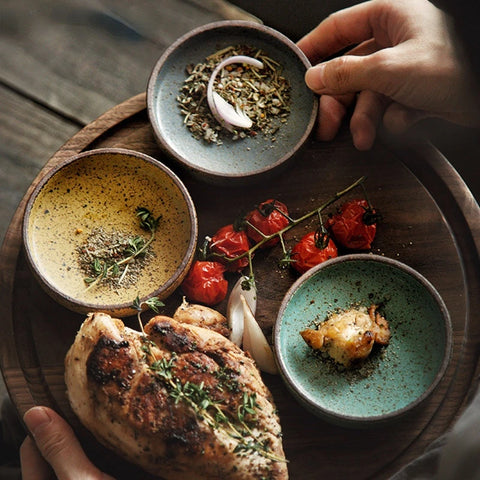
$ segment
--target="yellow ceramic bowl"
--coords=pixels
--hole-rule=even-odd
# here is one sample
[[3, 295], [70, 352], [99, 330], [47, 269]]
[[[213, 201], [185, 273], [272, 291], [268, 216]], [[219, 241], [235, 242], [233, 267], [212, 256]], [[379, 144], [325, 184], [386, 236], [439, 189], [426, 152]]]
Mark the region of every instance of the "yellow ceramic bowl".
[[[164, 299], [182, 282], [193, 260], [198, 232], [196, 211], [190, 195], [178, 177], [160, 162], [144, 154], [124, 149], [109, 148], [84, 152], [68, 160], [46, 175], [33, 192], [27, 204], [23, 228], [23, 237], [26, 256], [34, 274], [43, 287], [56, 301], [75, 312], [84, 313], [100, 310], [121, 317], [134, 313], [133, 302], [138, 297], [142, 302], [154, 296]], [[155, 219], [160, 218], [156, 227], [150, 230], [142, 227], [138, 209], [148, 209]], [[136, 255], [131, 262], [121, 262], [135, 254], [128, 245], [134, 238], [137, 251], [151, 239], [153, 231], [154, 235], [144, 254]]]

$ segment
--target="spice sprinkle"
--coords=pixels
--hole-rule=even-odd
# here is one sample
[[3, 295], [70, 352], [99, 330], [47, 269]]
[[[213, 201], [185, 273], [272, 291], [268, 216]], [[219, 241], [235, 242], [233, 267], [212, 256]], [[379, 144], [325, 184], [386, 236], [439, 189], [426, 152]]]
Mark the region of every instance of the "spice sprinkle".
[[[290, 112], [291, 90], [290, 83], [282, 74], [282, 66], [259, 49], [244, 45], [238, 45], [219, 50], [196, 65], [191, 64], [186, 67], [187, 77], [177, 97], [177, 101], [184, 117], [184, 123], [196, 139], [220, 145], [226, 137], [236, 140], [261, 135], [268, 140], [275, 141], [275, 135], [282, 124], [286, 122]], [[253, 122], [253, 126], [247, 130], [236, 130], [229, 132], [220, 125], [211, 113], [207, 101], [207, 88], [210, 77], [216, 66], [225, 58], [238, 55], [250, 56], [259, 60], [265, 65], [260, 69], [241, 64], [226, 66], [219, 74], [215, 83], [215, 92], [234, 107], [238, 106]]]

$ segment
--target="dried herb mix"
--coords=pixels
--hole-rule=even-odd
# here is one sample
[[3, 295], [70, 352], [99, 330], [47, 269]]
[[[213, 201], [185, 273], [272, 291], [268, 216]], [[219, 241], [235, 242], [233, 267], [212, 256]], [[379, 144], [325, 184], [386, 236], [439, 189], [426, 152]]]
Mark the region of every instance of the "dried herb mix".
[[102, 227], [94, 228], [83, 244], [77, 248], [79, 266], [85, 274], [84, 282], [88, 285], [87, 290], [97, 285], [101, 282], [109, 284], [111, 288], [128, 287], [136, 283], [143, 267], [155, 255], [149, 247], [155, 238], [156, 230], [163, 216], [155, 217], [150, 210], [144, 207], [137, 207], [135, 212], [141, 228], [151, 234], [148, 239], [138, 235], [133, 236], [127, 233], [115, 230], [107, 232]]
[[[282, 65], [268, 57], [264, 51], [244, 45], [227, 47], [207, 57], [204, 62], [186, 67], [187, 77], [177, 98], [185, 124], [195, 138], [209, 143], [222, 144], [222, 139], [228, 137], [234, 140], [260, 135], [273, 141], [280, 126], [287, 121], [290, 112], [291, 88], [288, 81], [282, 74]], [[224, 59], [235, 55], [244, 55], [259, 59], [264, 64], [264, 68], [258, 69], [242, 64], [235, 64], [225, 67], [218, 75], [215, 86], [215, 91], [234, 107], [238, 105], [253, 122], [252, 128], [247, 130], [239, 129], [231, 133], [221, 127], [210, 111], [207, 101], [207, 86], [211, 75], [216, 66]]]
[[[100, 227], [94, 229], [83, 244], [77, 248], [79, 266], [86, 276], [85, 280], [87, 284], [92, 283], [98, 278], [102, 277], [102, 282], [113, 288], [128, 287], [135, 284], [144, 265], [153, 255], [148, 247], [141, 255], [133, 256], [132, 252], [145, 244], [146, 240], [142, 237], [133, 237], [128, 234], [115, 230], [107, 231]], [[129, 258], [128, 262], [122, 265], [120, 261]]]

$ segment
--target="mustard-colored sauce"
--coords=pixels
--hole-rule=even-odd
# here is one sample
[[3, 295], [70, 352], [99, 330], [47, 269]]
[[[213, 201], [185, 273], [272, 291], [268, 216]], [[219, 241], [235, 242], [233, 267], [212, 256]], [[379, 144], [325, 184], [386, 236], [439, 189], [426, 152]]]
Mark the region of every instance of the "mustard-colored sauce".
[[[27, 238], [33, 260], [52, 287], [70, 297], [95, 306], [132, 302], [138, 296], [145, 296], [166, 283], [181, 263], [189, 247], [192, 233], [190, 217], [186, 201], [178, 187], [167, 174], [147, 161], [134, 157], [128, 157], [128, 163], [124, 157], [116, 154], [104, 154], [82, 158], [62, 168], [41, 189], [32, 206], [28, 223]], [[114, 288], [102, 282], [89, 290], [84, 280], [86, 274], [79, 268], [77, 248], [84, 243], [94, 229], [100, 227], [107, 231], [115, 230], [149, 238], [149, 234], [140, 228], [136, 212], [137, 207], [147, 207], [155, 217], [162, 216], [156, 232], [156, 237], [151, 246], [154, 258], [145, 264], [137, 282], [133, 286]]]

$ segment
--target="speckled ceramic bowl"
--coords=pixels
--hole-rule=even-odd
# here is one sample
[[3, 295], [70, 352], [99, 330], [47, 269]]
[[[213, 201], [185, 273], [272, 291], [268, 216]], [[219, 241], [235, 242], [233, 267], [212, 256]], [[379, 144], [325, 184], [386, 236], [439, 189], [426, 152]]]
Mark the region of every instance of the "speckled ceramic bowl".
[[[195, 208], [188, 192], [177, 176], [160, 162], [146, 155], [129, 150], [110, 148], [84, 152], [66, 161], [45, 176], [33, 192], [27, 203], [23, 229], [24, 246], [27, 259], [35, 276], [47, 292], [62, 305], [76, 312], [85, 313], [99, 310], [122, 317], [133, 313], [132, 305], [137, 296], [143, 301], [154, 296], [165, 298], [177, 287], [186, 274], [193, 259], [197, 237], [197, 220]], [[156, 219], [161, 216], [154, 238], [142, 265], [131, 263], [120, 281], [126, 265], [121, 265], [118, 272], [111, 282], [103, 280], [92, 286], [84, 280], [98, 277], [82, 267], [83, 252], [96, 243], [91, 239], [96, 237], [99, 248], [116, 236], [122, 241], [139, 236], [146, 242], [150, 237], [150, 232], [141, 228], [137, 211], [138, 207], [149, 209]], [[98, 233], [104, 234], [105, 240], [98, 241]], [[94, 254], [91, 259], [92, 264], [98, 255]]]
[[[286, 163], [304, 144], [314, 125], [317, 109], [317, 97], [306, 87], [304, 76], [310, 62], [294, 43], [276, 30], [253, 22], [237, 21], [223, 21], [204, 25], [182, 36], [166, 50], [154, 67], [148, 83], [147, 93], [148, 113], [156, 139], [165, 152], [201, 179], [215, 183], [242, 183], [264, 177]], [[240, 140], [232, 140], [231, 135], [221, 133], [222, 144], [209, 143], [195, 138], [185, 124], [177, 98], [187, 77], [186, 66], [198, 64], [214, 53], [232, 45], [247, 45], [261, 50], [282, 66], [282, 74], [291, 85], [291, 111], [286, 123], [281, 125], [273, 141], [260, 134]]]
[[[319, 417], [340, 425], [362, 427], [377, 425], [400, 417], [417, 406], [431, 394], [444, 374], [451, 355], [452, 337], [449, 314], [439, 294], [425, 278], [407, 265], [386, 257], [367, 254], [345, 256], [330, 260], [312, 269], [298, 279], [288, 292], [282, 303], [274, 330], [275, 351], [282, 377], [298, 401]], [[314, 324], [324, 320], [335, 311], [358, 305], [368, 307], [372, 304], [380, 305], [391, 330], [391, 339], [388, 346], [375, 350], [363, 364], [354, 369], [340, 369], [331, 361], [315, 354], [300, 336], [300, 332], [306, 328], [315, 328]]]

